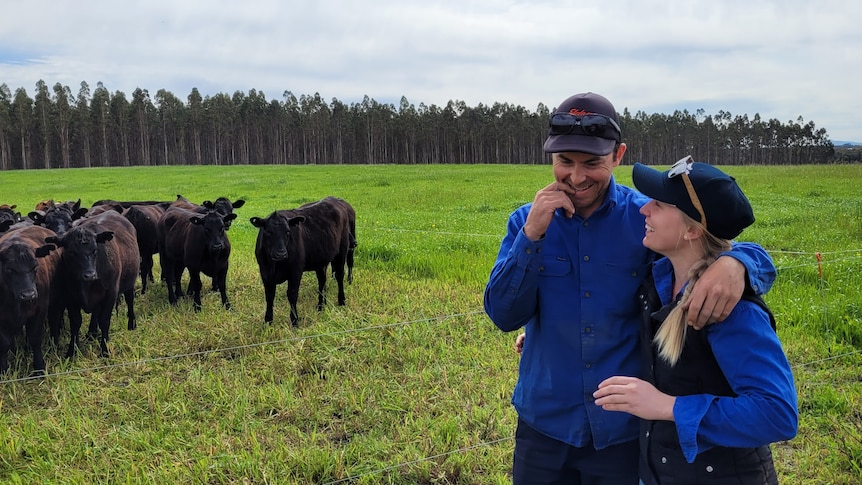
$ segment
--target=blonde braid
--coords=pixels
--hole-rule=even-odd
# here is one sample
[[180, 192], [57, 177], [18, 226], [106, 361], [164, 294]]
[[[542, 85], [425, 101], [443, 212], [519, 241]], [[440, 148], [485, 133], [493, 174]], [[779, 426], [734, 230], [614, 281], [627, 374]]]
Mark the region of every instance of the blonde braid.
[[[704, 248], [704, 258], [696, 262], [688, 271], [688, 283], [678, 303], [660, 326], [653, 340], [657, 344], [660, 356], [672, 366], [676, 364], [681, 355], [685, 341], [688, 326], [686, 322], [687, 310], [683, 310], [684, 303], [687, 301], [696, 282], [721, 253], [730, 249], [731, 241], [718, 238], [704, 230], [703, 244]], [[691, 225], [701, 225], [685, 215]]]

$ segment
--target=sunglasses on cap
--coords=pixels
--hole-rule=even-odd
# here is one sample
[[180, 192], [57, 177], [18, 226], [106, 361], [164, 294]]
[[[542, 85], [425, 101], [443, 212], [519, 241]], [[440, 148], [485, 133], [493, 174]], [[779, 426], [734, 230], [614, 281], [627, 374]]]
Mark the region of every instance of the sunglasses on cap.
[[691, 154], [675, 162], [668, 171], [668, 178], [670, 179], [681, 176], [692, 204], [698, 212], [701, 217], [700, 222], [706, 230], [707, 222], [705, 212], [693, 186], [689, 174], [692, 169], [693, 159]]
[[599, 114], [577, 115], [566, 113], [554, 113], [550, 119], [550, 135], [558, 135], [581, 134], [615, 140], [619, 142], [621, 138], [621, 131], [619, 125], [611, 118], [607, 116]]

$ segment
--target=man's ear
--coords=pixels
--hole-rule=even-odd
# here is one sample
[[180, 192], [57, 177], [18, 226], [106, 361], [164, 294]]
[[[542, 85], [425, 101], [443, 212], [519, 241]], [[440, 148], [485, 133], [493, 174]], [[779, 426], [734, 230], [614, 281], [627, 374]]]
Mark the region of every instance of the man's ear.
[[621, 164], [624, 155], [626, 151], [627, 147], [625, 143], [620, 143], [616, 150], [614, 152], [614, 166], [617, 166]]

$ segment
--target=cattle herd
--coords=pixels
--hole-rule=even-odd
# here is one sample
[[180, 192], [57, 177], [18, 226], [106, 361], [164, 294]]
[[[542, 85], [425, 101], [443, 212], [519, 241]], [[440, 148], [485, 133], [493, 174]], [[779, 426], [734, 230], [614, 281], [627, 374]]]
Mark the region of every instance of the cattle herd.
[[[142, 295], [153, 282], [154, 255], [158, 253], [161, 273], [172, 306], [183, 296], [191, 297], [195, 311], [201, 310], [202, 273], [212, 279], [212, 289], [219, 291], [224, 308], [230, 309], [227, 278], [231, 246], [227, 232], [237, 215], [233, 210], [242, 207], [246, 201], [223, 198], [196, 204], [179, 195], [172, 201], [134, 201], [100, 200], [83, 209], [80, 200], [64, 202], [42, 201], [25, 216], [14, 205], [0, 204], [0, 374], [9, 370], [8, 354], [22, 333], [33, 356], [33, 375], [45, 375], [43, 343], [46, 327], [55, 348], [59, 345], [61, 330], [68, 317], [70, 336], [66, 357], [72, 358], [79, 343], [83, 312], [91, 316], [87, 334], [99, 340], [101, 356], [109, 356], [108, 342], [112, 313], [122, 299], [126, 305], [129, 331], [137, 327], [134, 301], [138, 277]], [[265, 323], [272, 322], [276, 285], [286, 282], [291, 324], [298, 326], [297, 300], [302, 273], [314, 270], [318, 283], [318, 310], [326, 305], [325, 286], [329, 267], [338, 285], [338, 305], [345, 305], [344, 279], [351, 284], [356, 243], [356, 211], [344, 199], [328, 197], [293, 209], [276, 210], [264, 218], [251, 216], [250, 221], [258, 230], [255, 252], [266, 297]], [[187, 270], [189, 277], [185, 293], [179, 283]]]

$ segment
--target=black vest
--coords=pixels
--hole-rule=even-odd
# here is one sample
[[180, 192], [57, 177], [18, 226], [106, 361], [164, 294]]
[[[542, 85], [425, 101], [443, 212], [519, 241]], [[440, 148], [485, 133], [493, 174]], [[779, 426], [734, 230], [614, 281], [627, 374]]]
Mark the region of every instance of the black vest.
[[[687, 463], [680, 448], [675, 423], [670, 421], [655, 421], [641, 420], [640, 448], [640, 474], [644, 484], [747, 484], [758, 485], [778, 483], [769, 445], [753, 448], [716, 447], [697, 455], [694, 463]], [[676, 396], [699, 394], [703, 393], [724, 396], [735, 396], [713, 354], [704, 332], [688, 328], [682, 353], [678, 362], [672, 367], [658, 355], [658, 350], [652, 340], [660, 325], [675, 306], [676, 302], [662, 307], [651, 276], [645, 278], [639, 293], [643, 319], [641, 337], [642, 377], [664, 393]], [[775, 317], [760, 297], [747, 291], [743, 298], [753, 301], [766, 310], [775, 329]]]

